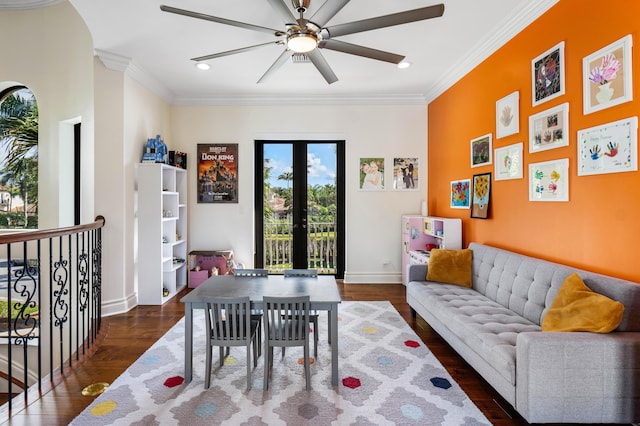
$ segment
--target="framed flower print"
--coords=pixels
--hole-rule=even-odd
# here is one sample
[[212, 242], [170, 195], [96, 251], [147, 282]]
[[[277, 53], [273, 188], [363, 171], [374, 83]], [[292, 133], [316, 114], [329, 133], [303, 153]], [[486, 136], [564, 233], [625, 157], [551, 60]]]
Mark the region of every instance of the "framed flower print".
[[489, 208], [491, 184], [491, 173], [484, 173], [484, 174], [473, 175], [473, 184], [471, 210], [471, 218], [487, 219], [489, 214]]

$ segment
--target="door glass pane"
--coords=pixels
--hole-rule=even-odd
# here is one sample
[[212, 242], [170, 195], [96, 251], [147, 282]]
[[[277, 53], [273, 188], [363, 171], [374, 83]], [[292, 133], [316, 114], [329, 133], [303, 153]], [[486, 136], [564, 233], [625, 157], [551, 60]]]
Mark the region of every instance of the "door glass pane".
[[307, 224], [308, 228], [307, 251], [308, 267], [316, 269], [321, 273], [335, 274], [335, 264], [336, 246], [335, 242], [336, 222], [336, 173], [337, 167], [335, 143], [309, 143], [307, 147]]
[[263, 217], [264, 229], [264, 266], [271, 273], [278, 273], [288, 268], [292, 268], [292, 210], [293, 202], [292, 198], [293, 190], [293, 146], [289, 143], [265, 143], [264, 148], [264, 211]]

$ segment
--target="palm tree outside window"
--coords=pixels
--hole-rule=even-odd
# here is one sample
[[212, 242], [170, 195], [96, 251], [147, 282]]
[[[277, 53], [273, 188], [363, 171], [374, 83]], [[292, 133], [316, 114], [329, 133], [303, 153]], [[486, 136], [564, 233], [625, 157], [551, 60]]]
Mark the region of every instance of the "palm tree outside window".
[[36, 229], [38, 225], [38, 107], [33, 93], [27, 88], [23, 86], [15, 86], [0, 92], [0, 229]]

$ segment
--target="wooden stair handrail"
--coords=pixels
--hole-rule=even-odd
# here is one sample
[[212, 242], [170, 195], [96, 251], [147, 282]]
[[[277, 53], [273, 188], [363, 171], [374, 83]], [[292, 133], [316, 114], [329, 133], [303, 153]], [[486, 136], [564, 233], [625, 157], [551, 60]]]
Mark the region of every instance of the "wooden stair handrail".
[[100, 215], [96, 217], [94, 222], [75, 226], [64, 227], [45, 230], [40, 230], [0, 235], [0, 244], [7, 244], [52, 238], [98, 229], [104, 227], [105, 223], [105, 218]]

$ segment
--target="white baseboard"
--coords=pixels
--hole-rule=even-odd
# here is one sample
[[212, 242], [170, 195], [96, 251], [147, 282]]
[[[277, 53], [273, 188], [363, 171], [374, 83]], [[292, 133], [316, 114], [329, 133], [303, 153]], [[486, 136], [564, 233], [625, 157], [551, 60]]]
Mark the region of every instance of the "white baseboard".
[[102, 316], [105, 317], [128, 312], [128, 311], [137, 306], [137, 296], [135, 292], [125, 299], [113, 300], [102, 303]]
[[382, 273], [360, 272], [345, 272], [344, 277], [344, 283], [347, 284], [401, 284], [402, 280], [402, 277], [400, 273]]

